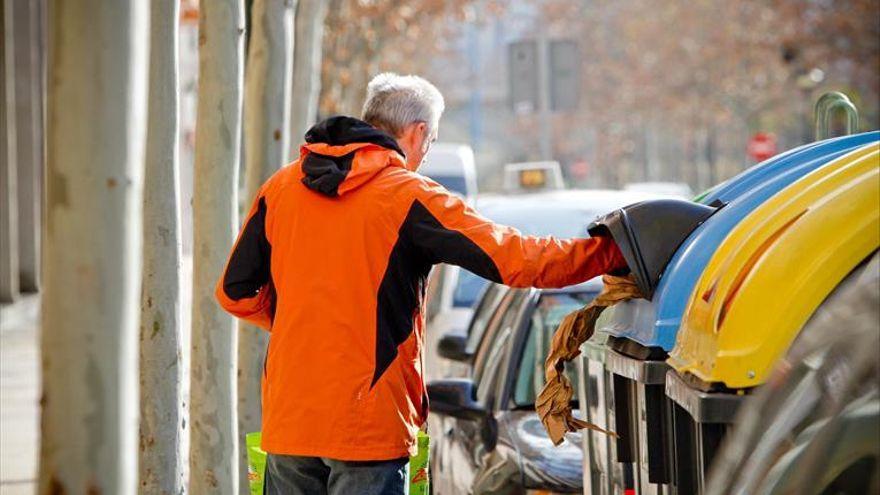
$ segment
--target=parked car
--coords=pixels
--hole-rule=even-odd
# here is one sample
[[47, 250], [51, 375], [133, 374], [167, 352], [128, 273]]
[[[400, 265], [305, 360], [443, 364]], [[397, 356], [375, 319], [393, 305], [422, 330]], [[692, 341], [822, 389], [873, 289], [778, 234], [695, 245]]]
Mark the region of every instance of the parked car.
[[476, 197], [478, 188], [474, 154], [470, 146], [463, 144], [438, 142], [432, 145], [419, 171], [423, 175], [429, 177], [442, 185], [451, 192], [457, 193], [471, 201]]
[[[562, 238], [587, 237], [586, 225], [597, 216], [628, 204], [656, 197], [650, 194], [604, 190], [559, 190], [517, 196], [483, 195], [476, 199], [479, 212], [497, 223], [514, 227], [528, 235], [544, 236], [551, 235]], [[426, 363], [426, 377], [430, 379], [450, 376], [449, 371], [450, 363], [439, 359], [436, 352], [439, 339], [448, 334], [464, 335], [473, 313], [472, 308], [488, 281], [468, 271], [452, 265], [438, 265], [432, 272], [427, 289], [426, 320], [427, 324]]]
[[582, 455], [578, 434], [570, 434], [570, 441], [554, 448], [534, 409], [535, 398], [544, 385], [543, 364], [554, 332], [565, 315], [589, 303], [601, 289], [601, 280], [595, 279], [586, 283], [562, 289], [505, 289], [500, 293], [489, 292], [485, 295], [502, 294], [486, 324], [474, 353], [471, 371], [468, 378], [448, 378], [428, 382], [428, 392], [431, 408], [429, 431], [432, 437], [432, 484], [436, 493], [451, 494], [511, 493], [524, 494], [529, 490], [543, 490], [547, 493], [576, 493], [582, 490]]

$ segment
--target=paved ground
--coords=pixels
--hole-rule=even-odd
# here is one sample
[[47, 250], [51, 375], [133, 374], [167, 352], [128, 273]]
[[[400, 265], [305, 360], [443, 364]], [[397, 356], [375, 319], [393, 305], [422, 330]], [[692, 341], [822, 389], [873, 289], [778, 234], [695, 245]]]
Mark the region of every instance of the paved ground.
[[0, 495], [34, 494], [37, 465], [39, 410], [38, 406], [39, 388], [38, 334], [37, 329], [38, 296], [27, 296], [13, 305], [0, 308]]
[[[13, 305], [0, 306], [0, 495], [30, 495], [35, 493], [39, 442], [39, 404], [40, 374], [38, 343], [39, 336], [38, 327], [39, 296], [32, 295], [22, 298]], [[188, 375], [190, 331], [189, 333], [192, 260], [190, 256], [184, 255], [181, 268], [182, 337], [184, 350], [184, 373]], [[188, 384], [184, 384], [184, 393], [188, 395]]]

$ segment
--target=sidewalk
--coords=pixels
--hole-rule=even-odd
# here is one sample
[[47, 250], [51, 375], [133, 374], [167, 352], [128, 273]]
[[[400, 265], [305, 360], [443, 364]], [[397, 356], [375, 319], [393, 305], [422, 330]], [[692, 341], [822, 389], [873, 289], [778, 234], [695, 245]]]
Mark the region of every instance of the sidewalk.
[[[39, 399], [40, 389], [39, 338], [39, 295], [28, 295], [18, 300], [15, 304], [0, 306], [0, 495], [30, 495], [36, 492], [39, 440]], [[184, 376], [189, 376], [190, 322], [192, 266], [192, 256], [185, 253], [181, 261], [181, 326], [184, 363], [183, 368]], [[189, 383], [185, 382], [183, 389], [184, 396], [188, 397]]]
[[12, 305], [0, 307], [0, 495], [22, 495], [35, 493], [38, 456], [39, 408], [39, 388], [38, 317], [39, 295], [28, 295]]

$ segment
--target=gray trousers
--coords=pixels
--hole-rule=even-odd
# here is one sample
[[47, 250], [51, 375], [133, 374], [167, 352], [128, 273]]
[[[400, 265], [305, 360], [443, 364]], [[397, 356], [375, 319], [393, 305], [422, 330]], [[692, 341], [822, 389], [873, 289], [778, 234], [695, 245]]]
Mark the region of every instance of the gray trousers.
[[405, 495], [407, 482], [408, 458], [383, 461], [342, 461], [324, 458], [268, 454], [265, 474], [264, 495]]

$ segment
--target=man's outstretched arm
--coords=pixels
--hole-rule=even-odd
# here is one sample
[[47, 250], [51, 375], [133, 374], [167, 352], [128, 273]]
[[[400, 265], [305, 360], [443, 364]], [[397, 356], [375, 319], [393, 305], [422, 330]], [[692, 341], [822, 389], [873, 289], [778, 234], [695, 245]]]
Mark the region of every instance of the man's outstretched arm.
[[489, 280], [515, 287], [555, 288], [581, 283], [594, 277], [626, 267], [626, 262], [613, 240], [603, 237], [568, 239], [549, 237], [524, 236], [516, 229], [496, 224], [478, 214], [461, 199], [427, 180], [410, 209], [412, 240], [432, 263], [448, 263], [461, 266]]

